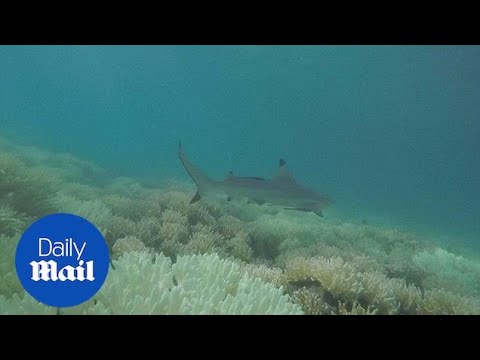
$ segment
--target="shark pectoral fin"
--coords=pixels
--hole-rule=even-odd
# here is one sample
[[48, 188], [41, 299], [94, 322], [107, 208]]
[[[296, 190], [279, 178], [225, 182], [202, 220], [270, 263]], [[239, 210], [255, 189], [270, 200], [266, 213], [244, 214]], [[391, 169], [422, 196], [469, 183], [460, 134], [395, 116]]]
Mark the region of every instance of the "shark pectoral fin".
[[321, 210], [314, 210], [306, 208], [302, 208], [296, 207], [298, 208], [292, 207], [284, 207], [284, 210], [293, 210], [307, 212], [311, 211], [320, 217], [323, 217], [323, 214]]
[[190, 204], [194, 203], [200, 200], [201, 198], [201, 197], [198, 191], [197, 191], [193, 198], [191, 199]]
[[253, 198], [247, 198], [247, 203], [250, 204], [255, 204], [262, 205], [266, 204], [266, 201], [261, 199]]
[[313, 210], [314, 213], [320, 217], [323, 217], [323, 214], [321, 210]]

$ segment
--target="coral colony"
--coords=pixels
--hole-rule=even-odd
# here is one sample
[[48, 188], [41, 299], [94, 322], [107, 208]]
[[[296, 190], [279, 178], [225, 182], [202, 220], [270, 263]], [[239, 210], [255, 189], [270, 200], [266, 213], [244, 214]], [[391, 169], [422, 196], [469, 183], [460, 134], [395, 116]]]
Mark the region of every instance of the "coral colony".
[[[14, 262], [16, 245], [22, 233], [35, 219], [53, 212], [67, 212], [79, 215], [94, 223], [103, 234], [110, 249], [112, 264], [107, 279], [98, 293], [82, 305], [61, 309], [62, 314], [480, 314], [480, 264], [473, 254], [466, 255], [458, 250], [444, 249], [441, 244], [399, 230], [375, 226], [361, 219], [344, 222], [329, 217], [321, 218], [312, 213], [292, 211], [262, 205], [206, 198], [190, 204], [195, 188], [190, 182], [183, 183], [172, 180], [156, 188], [146, 188], [136, 181], [125, 178], [109, 178], [104, 171], [91, 164], [66, 155], [56, 154], [34, 148], [20, 147], [0, 138], [0, 314], [57, 314], [57, 309], [39, 303], [26, 293], [17, 279]], [[89, 280], [94, 268], [83, 256], [86, 250], [77, 239], [40, 239], [39, 256], [32, 268], [33, 276], [49, 281]], [[58, 268], [48, 261], [67, 256], [71, 262]]]

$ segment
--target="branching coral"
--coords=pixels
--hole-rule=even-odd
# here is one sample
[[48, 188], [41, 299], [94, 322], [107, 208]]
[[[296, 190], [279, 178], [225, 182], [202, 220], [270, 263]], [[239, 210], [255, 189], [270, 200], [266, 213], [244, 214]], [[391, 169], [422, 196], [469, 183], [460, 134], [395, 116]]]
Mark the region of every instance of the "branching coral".
[[345, 262], [340, 258], [336, 258], [326, 259], [322, 257], [314, 258], [301, 258], [293, 259], [286, 265], [286, 274], [290, 282], [298, 283], [302, 284], [306, 282], [317, 282], [327, 291], [335, 297], [350, 301], [355, 301], [362, 288], [358, 278], [356, 269], [350, 264]]
[[58, 312], [56, 308], [47, 306], [38, 302], [26, 293], [22, 292], [21, 294], [14, 294], [12, 297], [8, 298], [0, 294], [0, 314], [9, 315], [54, 315]]
[[50, 202], [50, 198], [54, 191], [55, 180], [43, 171], [36, 171], [28, 168], [18, 159], [4, 152], [0, 152], [0, 204], [7, 205], [17, 212], [33, 216], [43, 215], [53, 209]]
[[101, 199], [111, 210], [114, 215], [131, 220], [135, 222], [140, 221], [142, 217], [147, 216], [160, 217], [162, 210], [159, 203], [155, 202], [152, 198], [148, 197], [130, 198], [119, 195], [108, 194], [108, 195], [102, 197]]
[[133, 236], [128, 236], [117, 240], [113, 246], [112, 251], [114, 256], [118, 257], [130, 252], [138, 252], [147, 251], [146, 245], [137, 238]]
[[244, 264], [243, 267], [245, 271], [255, 278], [259, 278], [266, 282], [272, 283], [274, 285], [278, 287], [282, 286], [285, 287], [288, 282], [286, 277], [282, 269], [278, 268], [267, 267], [266, 265], [262, 264]]
[[120, 314], [297, 314], [301, 313], [299, 307], [290, 302], [287, 296], [282, 294], [282, 290], [256, 279], [241, 271], [240, 264], [227, 260], [222, 260], [216, 255], [195, 255], [178, 257], [177, 262], [172, 265], [171, 260], [161, 254], [156, 256], [145, 253], [129, 253], [114, 262], [115, 270], [110, 270], [106, 283], [96, 298], [98, 302], [103, 303], [111, 313]]
[[422, 294], [419, 289], [412, 285], [407, 285], [404, 279], [389, 278], [383, 273], [376, 271], [362, 272], [355, 266], [338, 257], [329, 259], [322, 257], [313, 258], [296, 258], [287, 263], [286, 272], [287, 277], [292, 284], [305, 284], [318, 283], [331, 298], [329, 303], [334, 304], [338, 302], [344, 304], [350, 311], [355, 308], [355, 303], [359, 304], [363, 309], [380, 314], [411, 314], [415, 313]]
[[12, 208], [8, 205], [0, 205], [0, 234], [9, 235], [13, 235], [23, 231], [30, 223], [32, 219], [24, 215], [19, 213]]
[[425, 279], [423, 283], [426, 287], [435, 288], [443, 288], [455, 292], [459, 292], [473, 296], [480, 296], [480, 264], [472, 261], [461, 256], [455, 255], [441, 248], [437, 248], [433, 252], [423, 251], [414, 256], [413, 261], [419, 270], [425, 272]]
[[300, 289], [293, 292], [292, 297], [295, 302], [299, 304], [306, 315], [335, 315], [334, 308], [323, 300], [323, 293], [310, 289], [304, 287]]
[[107, 229], [111, 226], [111, 222], [113, 215], [111, 210], [100, 200], [91, 200], [83, 201], [68, 195], [57, 195], [54, 200], [57, 211], [70, 213], [81, 216], [94, 224], [99, 228], [103, 229]]
[[341, 302], [339, 302], [338, 307], [338, 314], [343, 315], [375, 315], [378, 313], [378, 309], [371, 309], [369, 305], [367, 308], [362, 307], [359, 303], [355, 302], [352, 305]]
[[418, 314], [433, 315], [480, 315], [480, 301], [478, 298], [464, 297], [445, 290], [434, 289], [425, 291], [424, 298], [419, 301], [418, 310]]
[[19, 234], [9, 237], [0, 234], [0, 295], [10, 296], [16, 293], [23, 293], [23, 288], [16, 274], [15, 265], [15, 256], [16, 246], [21, 235]]

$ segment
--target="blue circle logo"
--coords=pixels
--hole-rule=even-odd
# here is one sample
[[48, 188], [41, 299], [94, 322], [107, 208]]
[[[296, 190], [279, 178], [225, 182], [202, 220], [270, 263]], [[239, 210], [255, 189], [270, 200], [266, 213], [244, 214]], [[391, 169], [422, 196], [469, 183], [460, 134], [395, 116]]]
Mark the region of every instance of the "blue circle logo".
[[88, 300], [97, 293], [105, 281], [109, 267], [109, 251], [105, 239], [97, 228], [84, 218], [70, 214], [59, 213], [46, 216], [36, 221], [24, 232], [17, 245], [15, 262], [17, 274], [25, 290], [37, 300], [47, 305], [57, 307], [69, 307], [78, 305]]

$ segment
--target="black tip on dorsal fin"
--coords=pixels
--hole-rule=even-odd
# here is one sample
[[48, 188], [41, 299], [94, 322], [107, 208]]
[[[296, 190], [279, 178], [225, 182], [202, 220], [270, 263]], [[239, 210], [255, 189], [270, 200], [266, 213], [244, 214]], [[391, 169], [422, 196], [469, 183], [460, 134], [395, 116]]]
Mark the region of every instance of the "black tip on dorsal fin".
[[279, 161], [279, 166], [277, 175], [275, 179], [282, 181], [295, 182], [295, 181], [291, 173], [290, 173], [286, 164], [286, 162], [282, 157]]
[[226, 176], [225, 180], [230, 180], [235, 178], [233, 171], [229, 171]]

